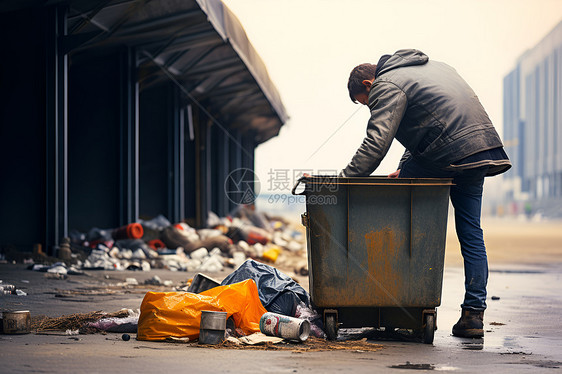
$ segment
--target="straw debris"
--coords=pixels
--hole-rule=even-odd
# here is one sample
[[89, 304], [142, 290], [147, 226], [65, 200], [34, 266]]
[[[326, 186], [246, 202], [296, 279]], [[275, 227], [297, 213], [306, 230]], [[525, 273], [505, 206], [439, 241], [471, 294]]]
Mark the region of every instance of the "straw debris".
[[360, 340], [334, 341], [329, 341], [321, 338], [309, 337], [306, 341], [299, 343], [286, 342], [286, 343], [273, 344], [269, 342], [257, 345], [248, 345], [236, 344], [232, 342], [226, 341], [221, 344], [215, 345], [203, 345], [193, 344], [194, 347], [200, 347], [221, 349], [225, 348], [230, 349], [237, 349], [268, 350], [291, 351], [294, 353], [315, 352], [341, 350], [360, 352], [373, 352], [382, 349], [383, 345], [368, 342], [366, 337]]
[[31, 324], [31, 329], [36, 331], [37, 333], [63, 331], [72, 330], [70, 331], [78, 330], [82, 333], [89, 333], [98, 332], [98, 329], [87, 326], [91, 322], [95, 322], [103, 318], [109, 318], [113, 317], [120, 318], [124, 318], [128, 316], [128, 311], [125, 309], [112, 313], [106, 313], [102, 311], [98, 311], [87, 313], [79, 313], [57, 317], [48, 317], [43, 315], [32, 317]]

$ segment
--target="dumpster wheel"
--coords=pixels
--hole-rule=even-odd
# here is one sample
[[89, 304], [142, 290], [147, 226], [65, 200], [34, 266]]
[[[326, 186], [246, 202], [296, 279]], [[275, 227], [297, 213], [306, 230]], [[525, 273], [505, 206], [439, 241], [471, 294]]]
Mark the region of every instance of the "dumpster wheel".
[[423, 343], [428, 344], [432, 344], [434, 339], [435, 325], [435, 315], [433, 314], [425, 314], [424, 318], [423, 337]]
[[335, 314], [326, 314], [325, 317], [325, 324], [327, 339], [330, 340], [336, 340], [338, 333], [337, 315]]

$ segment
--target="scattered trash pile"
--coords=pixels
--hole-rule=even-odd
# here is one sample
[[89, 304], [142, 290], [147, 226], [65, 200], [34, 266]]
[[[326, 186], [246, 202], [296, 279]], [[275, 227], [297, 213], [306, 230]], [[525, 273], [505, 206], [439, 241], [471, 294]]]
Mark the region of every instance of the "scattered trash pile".
[[[197, 271], [209, 273], [219, 272], [226, 267], [236, 268], [249, 258], [264, 261], [294, 272], [300, 275], [308, 275], [308, 266], [305, 254], [304, 235], [296, 228], [281, 218], [269, 218], [263, 213], [258, 212], [251, 206], [239, 206], [230, 216], [221, 218], [210, 212], [206, 228], [196, 229], [183, 222], [172, 224], [162, 215], [151, 220], [138, 222], [114, 229], [105, 229], [93, 228], [87, 233], [72, 231], [68, 238], [64, 238], [58, 250], [58, 258], [63, 261], [54, 266], [63, 274], [77, 273], [81, 270], [142, 270], [147, 271], [153, 268], [162, 268], [174, 271]], [[37, 265], [29, 267], [34, 270], [54, 272], [53, 268]]]
[[[193, 280], [189, 288], [189, 292], [147, 292], [141, 304], [137, 339], [142, 340], [166, 340], [171, 337], [201, 340], [200, 331], [208, 331], [203, 324], [206, 319], [211, 320], [209, 330], [216, 330], [224, 337], [246, 341], [248, 336], [260, 333], [287, 339], [300, 341], [305, 340], [310, 335], [317, 337], [324, 337], [321, 318], [312, 308], [309, 294], [295, 281], [272, 266], [252, 260], [247, 260], [220, 283], [202, 274], [198, 274]], [[220, 323], [220, 313], [225, 313]], [[204, 336], [213, 335], [213, 331]], [[277, 327], [271, 325], [274, 321]], [[255, 341], [255, 336], [250, 341]], [[265, 340], [272, 342], [269, 338]]]
[[[237, 345], [274, 344], [284, 341], [303, 342], [310, 337], [325, 338], [320, 315], [312, 308], [309, 293], [290, 277], [271, 266], [250, 259], [246, 261], [220, 283], [212, 278], [200, 273], [193, 278], [187, 291], [169, 292], [159, 292], [151, 291], [146, 293], [138, 311], [123, 309], [116, 313], [106, 314], [100, 311], [96, 312], [51, 318], [43, 316], [32, 318], [31, 328], [38, 333], [57, 333], [67, 335], [73, 335], [100, 332], [115, 332], [124, 333], [123, 340], [129, 340], [130, 336], [125, 333], [137, 333], [137, 340], [188, 342], [198, 341], [199, 344], [220, 344], [225, 343]], [[161, 282], [154, 278], [144, 283]]]
[[[27, 326], [20, 326], [19, 332], [70, 336], [79, 341], [74, 335], [97, 333], [119, 333], [121, 341], [129, 341], [136, 336], [137, 340], [160, 341], [189, 344], [193, 346], [262, 349], [297, 349], [301, 351], [315, 351], [340, 349], [359, 350], [378, 350], [381, 346], [365, 342], [326, 342], [321, 317], [312, 306], [308, 292], [289, 276], [269, 265], [249, 259], [221, 282], [201, 273], [197, 274], [190, 282], [187, 291], [165, 292], [150, 291], [146, 293], [138, 310], [124, 309], [110, 314], [100, 311], [56, 317], [32, 316]], [[166, 282], [156, 276], [146, 280], [145, 284], [162, 284]]]
[[[290, 350], [294, 352], [309, 352], [333, 350], [376, 351], [382, 349], [381, 345], [367, 342], [367, 338], [351, 339], [346, 339], [333, 342], [312, 336], [305, 340], [286, 339], [276, 336], [267, 335], [261, 332], [255, 332], [248, 335], [242, 334], [240, 329], [235, 327], [233, 318], [228, 318], [226, 330], [220, 344], [204, 345], [196, 339], [191, 340], [187, 337], [169, 336], [162, 341], [176, 343], [186, 343], [194, 347], [209, 347], [239, 349], [257, 349]], [[58, 317], [36, 316], [32, 317], [27, 333], [32, 332], [43, 335], [63, 335], [80, 340], [75, 336], [80, 334], [107, 333], [122, 333], [120, 339], [126, 342], [130, 340], [137, 331], [140, 310], [123, 309], [113, 313], [106, 313], [102, 311], [97, 311], [89, 313], [79, 313]], [[266, 313], [259, 321], [263, 320], [272, 313]], [[233, 330], [239, 331], [234, 335]]]

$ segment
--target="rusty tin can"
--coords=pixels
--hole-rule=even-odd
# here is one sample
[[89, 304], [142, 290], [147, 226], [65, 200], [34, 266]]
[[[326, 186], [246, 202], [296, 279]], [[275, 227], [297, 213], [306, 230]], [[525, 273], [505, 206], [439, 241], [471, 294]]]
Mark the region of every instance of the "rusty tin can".
[[201, 314], [200, 329], [199, 340], [199, 344], [219, 344], [223, 342], [225, 338], [225, 334], [227, 317], [227, 312], [213, 311], [202, 311]]
[[25, 334], [30, 333], [31, 329], [31, 319], [29, 311], [15, 311], [11, 312], [3, 312], [3, 334]]
[[275, 336], [290, 340], [300, 341], [304, 341], [310, 336], [310, 325], [309, 321], [274, 313], [269, 313], [269, 312], [262, 315], [259, 326], [260, 326], [260, 331], [266, 335]]

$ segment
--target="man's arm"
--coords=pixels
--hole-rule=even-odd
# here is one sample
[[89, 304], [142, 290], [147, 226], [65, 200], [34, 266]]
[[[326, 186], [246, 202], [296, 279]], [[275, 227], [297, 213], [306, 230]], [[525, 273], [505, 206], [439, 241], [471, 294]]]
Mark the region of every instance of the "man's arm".
[[344, 177], [361, 176], [368, 176], [377, 168], [389, 149], [407, 107], [407, 99], [405, 93], [394, 84], [387, 82], [381, 82], [373, 86], [371, 90], [375, 90], [374, 97], [370, 97], [369, 106], [371, 113], [371, 117], [368, 123], [367, 130], [367, 135], [349, 164], [339, 175]]
[[403, 165], [406, 161], [412, 157], [411, 153], [407, 148], [404, 153], [399, 162], [397, 169], [401, 169]]
[[388, 175], [389, 178], [395, 178], [399, 177], [400, 173], [400, 169], [401, 170], [403, 165], [406, 161], [412, 157], [410, 152], [406, 149], [404, 153], [399, 162], [399, 164], [396, 171]]

